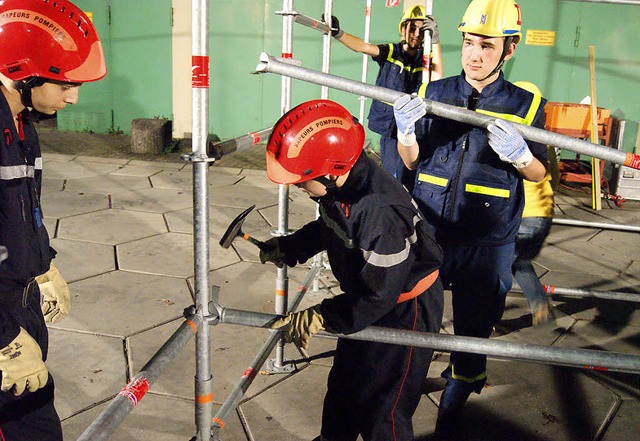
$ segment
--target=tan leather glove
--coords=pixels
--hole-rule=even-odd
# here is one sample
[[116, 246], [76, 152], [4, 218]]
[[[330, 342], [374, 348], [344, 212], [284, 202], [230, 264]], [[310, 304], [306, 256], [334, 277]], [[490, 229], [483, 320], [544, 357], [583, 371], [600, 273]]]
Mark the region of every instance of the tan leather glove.
[[312, 335], [325, 329], [325, 324], [324, 319], [320, 311], [320, 305], [316, 305], [307, 309], [291, 314], [276, 321], [269, 327], [272, 329], [279, 329], [283, 331], [283, 338], [286, 343], [294, 342], [296, 346], [304, 349], [308, 348], [309, 341]]
[[42, 359], [42, 353], [40, 348], [36, 341], [29, 335], [25, 329], [21, 328], [18, 336], [8, 345], [0, 350], [0, 370], [2, 374], [1, 390], [7, 392], [13, 388], [13, 392], [16, 396], [20, 395], [24, 392], [25, 388], [32, 392], [46, 385], [48, 378], [48, 371]]
[[59, 321], [66, 317], [70, 311], [70, 292], [67, 284], [53, 263], [51, 262], [49, 271], [35, 278], [39, 286], [42, 297], [42, 312], [46, 322], [50, 322], [54, 323]]

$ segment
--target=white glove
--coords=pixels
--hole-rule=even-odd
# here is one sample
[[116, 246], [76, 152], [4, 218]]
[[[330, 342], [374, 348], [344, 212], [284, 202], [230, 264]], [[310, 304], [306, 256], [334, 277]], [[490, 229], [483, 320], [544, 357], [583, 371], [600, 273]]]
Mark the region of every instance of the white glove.
[[489, 124], [487, 128], [488, 132], [488, 140], [489, 144], [498, 155], [501, 160], [513, 164], [518, 170], [527, 166], [533, 161], [533, 156], [525, 140], [513, 124], [501, 119], [496, 119], [495, 124]]
[[66, 317], [70, 311], [70, 292], [67, 284], [58, 271], [52, 261], [49, 270], [41, 276], [35, 277], [39, 286], [42, 298], [41, 308], [46, 322], [50, 322], [54, 323], [59, 321]]
[[17, 396], [21, 395], [26, 388], [33, 393], [38, 389], [46, 385], [48, 378], [48, 371], [42, 359], [42, 353], [40, 348], [36, 341], [29, 335], [25, 329], [21, 328], [18, 336], [8, 345], [0, 349], [0, 370], [2, 374], [1, 391], [6, 392], [13, 388], [13, 393]]
[[416, 140], [415, 133], [415, 123], [426, 114], [426, 104], [423, 99], [417, 96], [403, 95], [395, 101], [393, 108], [395, 121], [397, 126], [397, 137], [399, 142], [404, 145], [410, 146], [414, 144]]

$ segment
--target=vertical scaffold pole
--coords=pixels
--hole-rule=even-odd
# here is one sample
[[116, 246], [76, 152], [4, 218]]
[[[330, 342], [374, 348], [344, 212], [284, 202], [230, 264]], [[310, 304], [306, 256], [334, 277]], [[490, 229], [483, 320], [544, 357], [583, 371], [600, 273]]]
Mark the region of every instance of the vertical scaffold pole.
[[[365, 22], [364, 39], [365, 43], [369, 43], [370, 37], [371, 16], [372, 10], [372, 4], [371, 0], [366, 0], [365, 17]], [[361, 80], [363, 83], [367, 83], [368, 63], [369, 56], [363, 53], [362, 58], [362, 73]], [[361, 124], [364, 124], [365, 113], [366, 97], [361, 96], [359, 97], [360, 103], [359, 120]]]
[[[282, 32], [282, 58], [287, 59], [293, 59], [293, 29], [294, 15], [293, 0], [283, 0], [282, 21], [283, 19]], [[275, 310], [276, 314], [284, 315], [287, 311], [288, 297], [288, 274], [287, 265], [277, 269], [276, 287]], [[288, 234], [289, 189], [288, 185], [280, 184], [278, 195], [278, 223], [275, 236], [283, 236]], [[281, 88], [281, 115], [285, 114], [291, 107], [291, 78], [282, 77]], [[287, 368], [284, 362], [284, 342], [281, 340], [276, 347], [275, 359], [273, 361], [272, 370], [277, 371], [285, 371]]]
[[[209, 77], [208, 32], [208, 19], [209, 13], [208, 0], [192, 0], [192, 110], [193, 114], [192, 137], [193, 183], [194, 255], [196, 314], [206, 319], [210, 313], [208, 308], [211, 300], [209, 288], [209, 215], [207, 173], [208, 169], [208, 158], [206, 148], [208, 131]], [[210, 359], [209, 327], [204, 325], [195, 336], [196, 362], [195, 387], [195, 416], [197, 431], [197, 439], [201, 441], [209, 441], [211, 437], [211, 422], [213, 414], [213, 382]]]
[[[431, 57], [432, 45], [432, 40], [431, 35], [425, 32], [424, 34], [423, 47], [423, 66], [424, 68], [422, 76], [422, 83], [429, 83], [431, 76], [431, 67], [432, 61]], [[425, 13], [429, 16], [433, 14], [433, 0], [426, 0], [425, 5]]]

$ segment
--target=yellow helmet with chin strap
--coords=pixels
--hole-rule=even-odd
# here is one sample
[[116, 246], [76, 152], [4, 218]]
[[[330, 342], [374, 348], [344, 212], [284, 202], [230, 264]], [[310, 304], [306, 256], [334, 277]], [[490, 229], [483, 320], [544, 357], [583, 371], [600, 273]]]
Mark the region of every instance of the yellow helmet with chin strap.
[[405, 10], [400, 21], [398, 25], [398, 29], [401, 36], [403, 35], [402, 29], [404, 25], [407, 21], [414, 20], [425, 20], [426, 16], [426, 11], [425, 7], [420, 5], [416, 5]]
[[464, 33], [468, 33], [477, 34], [490, 37], [513, 37], [513, 42], [517, 44], [520, 40], [521, 36], [521, 12], [519, 6], [512, 0], [473, 0], [468, 6], [458, 27], [458, 30]]

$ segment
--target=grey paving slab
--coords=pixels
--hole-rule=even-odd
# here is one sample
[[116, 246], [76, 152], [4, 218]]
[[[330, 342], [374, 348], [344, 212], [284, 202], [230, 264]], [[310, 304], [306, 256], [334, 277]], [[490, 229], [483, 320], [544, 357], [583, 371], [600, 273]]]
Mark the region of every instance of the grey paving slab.
[[123, 175], [117, 177], [113, 174], [107, 174], [96, 177], [75, 178], [67, 180], [65, 188], [71, 191], [112, 194], [119, 193], [126, 193], [132, 190], [141, 190], [151, 188], [151, 184], [148, 178], [144, 177]]
[[620, 403], [620, 407], [613, 417], [609, 426], [601, 439], [603, 441], [633, 440], [638, 438], [637, 419], [638, 414], [640, 411], [640, 405], [637, 400], [624, 400]]
[[46, 175], [48, 179], [78, 179], [90, 177], [96, 177], [116, 170], [120, 167], [116, 164], [86, 162], [64, 161], [56, 161], [52, 160], [46, 162], [46, 166], [42, 166], [46, 171]]
[[57, 218], [62, 218], [101, 210], [108, 209], [110, 203], [109, 196], [101, 192], [95, 193], [80, 191], [65, 191], [43, 194], [42, 199], [42, 207], [47, 216]]
[[631, 259], [621, 255], [614, 250], [605, 249], [589, 242], [572, 241], [558, 244], [550, 243], [545, 246], [538, 257], [534, 260], [538, 263], [551, 271], [556, 270], [571, 271], [576, 273], [593, 274], [597, 274], [604, 278], [612, 278], [620, 276], [631, 264]]
[[68, 283], [116, 270], [115, 249], [112, 245], [99, 244], [93, 243], [55, 238], [51, 240], [51, 245], [58, 253], [54, 263]]
[[[54, 378], [57, 391], [55, 402], [56, 408], [61, 418], [65, 419], [112, 396], [120, 390], [126, 382], [126, 359], [123, 350], [123, 340], [119, 338], [70, 331], [52, 327], [49, 334], [50, 338], [50, 348], [47, 366]], [[64, 326], [64, 322], [60, 322], [60, 326]]]
[[143, 167], [155, 168], [160, 167], [164, 170], [181, 170], [185, 169], [192, 170], [191, 164], [183, 161], [181, 162], [154, 161], [136, 159], [130, 159], [127, 164], [132, 166]]
[[112, 207], [118, 209], [124, 209], [134, 211], [143, 211], [162, 214], [192, 207], [193, 201], [193, 192], [186, 190], [167, 189], [157, 188], [151, 188], [142, 190], [132, 191], [125, 193], [120, 193], [112, 196]]
[[71, 284], [72, 306], [70, 315], [61, 322], [66, 329], [115, 336], [128, 336], [162, 324], [182, 316], [184, 308], [192, 303], [190, 290], [184, 279], [120, 271], [108, 273], [82, 280]]
[[[166, 275], [185, 278], [194, 275], [194, 268], [193, 235], [178, 233], [167, 233], [133, 241], [120, 245], [116, 249], [120, 267], [127, 270], [150, 274]], [[223, 267], [236, 262], [240, 259], [233, 250], [210, 246], [209, 260], [210, 258], [211, 268]]]
[[249, 400], [239, 406], [245, 417], [249, 428], [255, 439], [284, 440], [297, 441], [310, 440], [318, 436], [320, 432], [323, 399], [326, 392], [326, 379], [330, 368], [312, 364], [291, 375], [282, 378], [281, 382], [276, 387], [259, 392]]
[[278, 204], [278, 191], [277, 187], [271, 187], [265, 188], [246, 185], [236, 185], [228, 187], [221, 187], [212, 189], [209, 193], [209, 203], [214, 206], [230, 206], [244, 209], [252, 205], [256, 205], [256, 209], [261, 209]]
[[43, 179], [42, 194], [45, 195], [49, 193], [53, 193], [62, 191], [64, 189], [65, 179], [49, 179], [48, 177], [44, 177]]
[[[192, 170], [181, 170], [179, 171], [163, 171], [152, 176], [151, 180], [153, 187], [157, 188], [178, 189], [191, 190], [193, 187], [193, 174]], [[226, 173], [208, 173], [208, 181], [209, 187], [222, 187], [235, 184], [243, 178], [238, 176]]]
[[150, 177], [161, 172], [165, 170], [159, 163], [157, 167], [135, 165], [128, 163], [123, 165], [118, 169], [110, 173], [111, 175], [124, 176], [131, 176]]
[[607, 231], [605, 230], [591, 238], [589, 242], [597, 245], [607, 250], [615, 250], [615, 252], [629, 259], [639, 261], [640, 259], [640, 233], [612, 231]]
[[42, 153], [43, 159], [47, 164], [49, 162], [47, 161], [67, 162], [71, 161], [77, 156], [72, 154], [56, 153], [48, 151]]
[[106, 164], [113, 164], [117, 165], [122, 166], [128, 163], [129, 159], [125, 158], [121, 158], [101, 157], [89, 156], [79, 155], [74, 158], [74, 161], [79, 162], [99, 163]]
[[[219, 238], [223, 235], [231, 223], [245, 208], [212, 205], [209, 209], [209, 229]], [[168, 213], [165, 216], [170, 232], [193, 233], [193, 208], [185, 209]], [[246, 218], [242, 226], [242, 231], [246, 233], [251, 233], [264, 228], [269, 225], [257, 210], [253, 210]], [[245, 209], [250, 207], [249, 204]]]
[[167, 228], [163, 218], [160, 214], [148, 213], [133, 211], [127, 211], [115, 209], [108, 209], [71, 217], [60, 220], [57, 237], [68, 239], [81, 240], [89, 242], [115, 245], [167, 232]]

